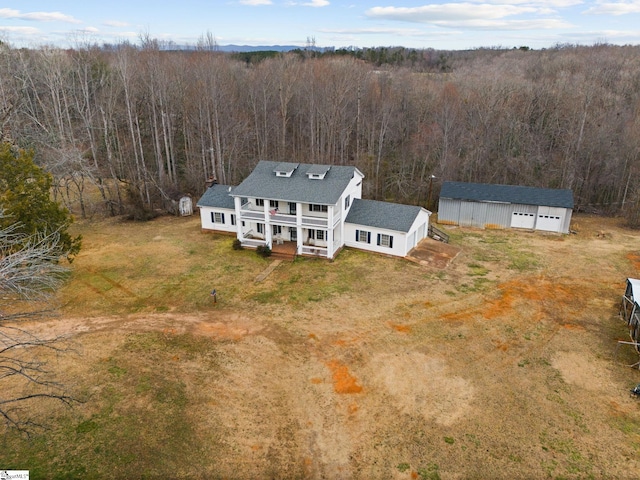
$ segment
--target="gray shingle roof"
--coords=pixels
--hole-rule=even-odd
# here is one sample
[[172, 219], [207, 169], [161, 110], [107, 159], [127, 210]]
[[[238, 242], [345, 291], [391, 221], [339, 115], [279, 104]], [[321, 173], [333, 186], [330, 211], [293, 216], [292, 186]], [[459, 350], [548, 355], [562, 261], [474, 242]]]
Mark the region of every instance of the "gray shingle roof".
[[370, 200], [354, 199], [350, 210], [345, 220], [348, 223], [408, 233], [422, 207]]
[[299, 164], [290, 177], [278, 177], [274, 172], [276, 168], [283, 168], [283, 163], [270, 161], [260, 161], [248, 177], [232, 191], [232, 195], [236, 196], [309, 203], [324, 205], [333, 205], [337, 203], [342, 193], [358, 170], [352, 166], [331, 166], [323, 179], [309, 179], [306, 174], [309, 170], [316, 171], [319, 166], [308, 164]]
[[457, 182], [444, 182], [440, 194], [440, 198], [446, 198], [463, 200], [497, 202], [569, 208], [573, 208], [574, 204], [572, 191], [568, 189], [552, 189], [522, 186], [498, 185]]
[[231, 186], [214, 184], [206, 190], [202, 197], [198, 200], [197, 205], [199, 207], [212, 207], [230, 209], [235, 209], [234, 200], [230, 193], [234, 190]]

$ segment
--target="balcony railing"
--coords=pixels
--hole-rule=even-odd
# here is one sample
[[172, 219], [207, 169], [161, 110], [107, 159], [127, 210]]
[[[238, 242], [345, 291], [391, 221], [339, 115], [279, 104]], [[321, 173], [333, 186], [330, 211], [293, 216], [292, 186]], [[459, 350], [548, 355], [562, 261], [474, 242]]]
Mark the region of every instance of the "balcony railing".
[[[340, 222], [341, 216], [339, 213], [334, 215], [333, 220], [333, 225], [329, 225], [328, 216], [301, 216], [301, 227], [306, 228], [334, 228]], [[241, 220], [253, 221], [264, 221], [265, 216], [263, 207], [256, 206], [251, 202], [247, 202], [241, 206], [240, 214]], [[291, 226], [297, 225], [297, 216], [294, 214], [288, 214], [277, 211], [269, 215], [270, 223]]]
[[270, 215], [270, 221], [273, 223], [291, 225], [296, 225], [296, 215], [285, 214], [279, 213], [275, 213], [277, 214]]

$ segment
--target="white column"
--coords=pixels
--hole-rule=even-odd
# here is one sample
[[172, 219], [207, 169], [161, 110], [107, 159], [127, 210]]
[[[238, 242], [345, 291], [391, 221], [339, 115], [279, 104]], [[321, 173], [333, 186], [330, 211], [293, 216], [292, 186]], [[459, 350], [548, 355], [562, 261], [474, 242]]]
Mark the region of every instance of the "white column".
[[297, 234], [296, 239], [297, 237], [297, 253], [300, 254], [302, 253], [303, 240], [303, 233], [301, 225], [302, 225], [302, 203], [298, 202], [296, 204], [296, 224]]
[[243, 237], [242, 225], [243, 221], [241, 217], [241, 197], [234, 197], [234, 203], [236, 219], [236, 232], [238, 240], [242, 241]]
[[329, 206], [328, 209], [327, 228], [326, 232], [327, 254], [327, 258], [333, 258], [333, 222], [334, 212], [335, 206]]
[[263, 207], [264, 211], [265, 225], [265, 238], [266, 244], [270, 249], [272, 246], [272, 233], [270, 220], [270, 216], [269, 209], [270, 211], [269, 201], [265, 199]]

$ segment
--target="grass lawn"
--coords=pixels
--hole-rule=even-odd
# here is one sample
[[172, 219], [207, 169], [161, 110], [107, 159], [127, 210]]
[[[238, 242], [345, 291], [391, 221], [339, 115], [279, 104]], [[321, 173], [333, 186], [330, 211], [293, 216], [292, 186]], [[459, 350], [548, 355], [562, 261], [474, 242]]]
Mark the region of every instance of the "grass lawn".
[[[24, 412], [45, 421], [48, 427], [27, 438], [7, 429], [0, 438], [0, 469], [30, 469], [31, 478], [363, 478], [406, 479], [469, 478], [633, 478], [639, 469], [640, 409], [628, 391], [640, 381], [639, 371], [623, 366], [638, 359], [633, 350], [615, 345], [629, 336], [616, 312], [626, 277], [639, 275], [640, 233], [624, 229], [617, 220], [577, 216], [573, 226], [579, 234], [563, 237], [538, 233], [446, 228], [461, 253], [444, 269], [345, 248], [333, 262], [310, 258], [281, 263], [262, 283], [254, 280], [272, 263], [250, 250], [232, 250], [233, 237], [201, 233], [198, 218], [161, 217], [143, 224], [114, 219], [82, 222], [73, 227], [84, 236], [83, 250], [71, 266], [69, 281], [58, 294], [59, 316], [23, 325], [44, 338], [65, 334], [74, 350], [62, 355], [42, 353], [60, 380], [79, 401], [72, 409], [48, 402], [32, 402]], [[15, 387], [3, 379], [3, 392], [15, 393]], [[219, 292], [215, 304], [209, 294], [214, 287]]]

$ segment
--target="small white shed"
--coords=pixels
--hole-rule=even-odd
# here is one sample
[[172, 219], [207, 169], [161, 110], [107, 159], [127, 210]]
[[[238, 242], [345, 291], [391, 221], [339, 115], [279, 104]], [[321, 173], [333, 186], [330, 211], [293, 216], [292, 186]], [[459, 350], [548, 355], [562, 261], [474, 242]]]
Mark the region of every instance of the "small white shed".
[[189, 216], [193, 215], [193, 207], [192, 200], [190, 196], [184, 196], [180, 198], [179, 203], [179, 212], [181, 216]]

